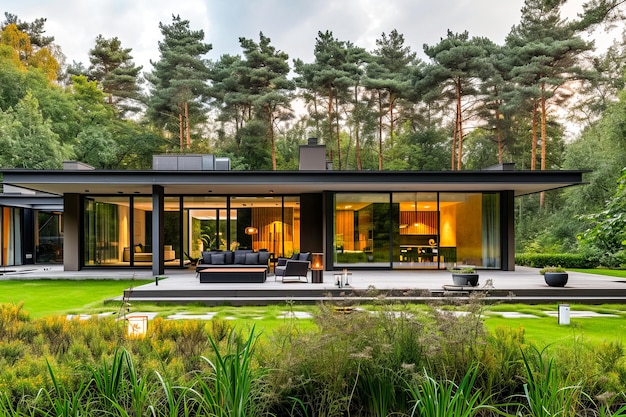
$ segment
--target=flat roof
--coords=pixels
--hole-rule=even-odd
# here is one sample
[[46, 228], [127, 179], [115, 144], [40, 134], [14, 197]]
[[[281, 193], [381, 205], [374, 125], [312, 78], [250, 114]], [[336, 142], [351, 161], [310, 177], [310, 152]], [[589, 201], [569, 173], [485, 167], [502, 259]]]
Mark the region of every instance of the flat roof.
[[59, 195], [66, 193], [89, 194], [152, 194], [152, 185], [163, 185], [165, 194], [204, 195], [228, 195], [232, 194], [249, 195], [318, 193], [323, 191], [342, 192], [387, 192], [391, 191], [406, 192], [479, 192], [512, 191], [518, 196], [583, 184], [583, 174], [591, 171], [583, 170], [529, 171], [525, 170], [437, 171], [165, 171], [143, 170], [41, 170], [5, 169], [0, 171], [3, 175], [3, 183], [38, 191]]

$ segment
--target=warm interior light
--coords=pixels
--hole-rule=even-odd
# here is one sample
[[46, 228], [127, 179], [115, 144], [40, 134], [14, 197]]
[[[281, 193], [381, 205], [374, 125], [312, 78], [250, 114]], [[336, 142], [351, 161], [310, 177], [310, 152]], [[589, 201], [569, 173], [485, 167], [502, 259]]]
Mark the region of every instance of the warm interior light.
[[258, 229], [256, 227], [250, 226], [245, 228], [245, 234], [250, 235], [254, 235], [258, 233]]

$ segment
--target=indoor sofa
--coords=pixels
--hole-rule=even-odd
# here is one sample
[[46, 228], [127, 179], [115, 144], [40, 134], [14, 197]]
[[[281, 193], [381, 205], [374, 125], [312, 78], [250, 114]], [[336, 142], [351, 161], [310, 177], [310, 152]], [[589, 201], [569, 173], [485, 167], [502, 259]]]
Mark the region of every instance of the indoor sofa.
[[[145, 251], [146, 247], [139, 245], [135, 245], [133, 248], [135, 262], [152, 262], [152, 253]], [[175, 251], [172, 249], [172, 245], [164, 245], [164, 261], [171, 261], [176, 259]], [[126, 246], [123, 250], [123, 262], [130, 262], [130, 248]]]

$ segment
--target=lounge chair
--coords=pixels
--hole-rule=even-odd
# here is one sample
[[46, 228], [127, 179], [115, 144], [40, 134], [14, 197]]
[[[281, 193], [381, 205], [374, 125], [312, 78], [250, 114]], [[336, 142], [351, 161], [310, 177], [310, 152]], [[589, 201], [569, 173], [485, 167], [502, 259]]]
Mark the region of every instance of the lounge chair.
[[304, 278], [304, 281], [308, 283], [308, 273], [310, 262], [308, 261], [292, 260], [288, 260], [283, 271], [282, 276], [282, 282], [302, 282], [301, 279]]

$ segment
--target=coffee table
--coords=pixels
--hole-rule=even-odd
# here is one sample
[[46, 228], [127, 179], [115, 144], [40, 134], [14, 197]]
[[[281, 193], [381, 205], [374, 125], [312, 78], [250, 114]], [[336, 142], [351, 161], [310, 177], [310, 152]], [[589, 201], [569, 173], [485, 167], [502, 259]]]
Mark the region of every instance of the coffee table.
[[199, 271], [200, 281], [202, 283], [265, 283], [267, 270], [265, 267], [242, 267], [240, 268], [208, 268]]

